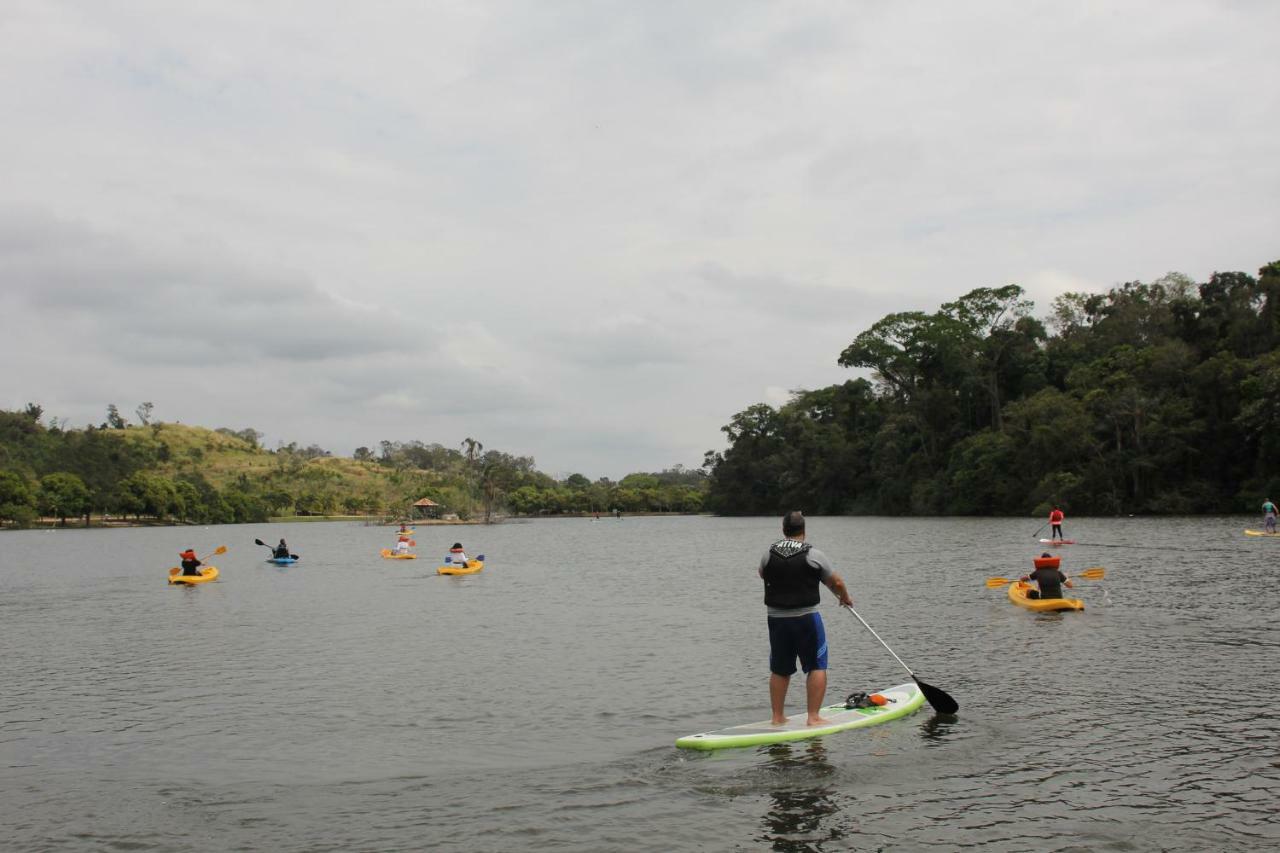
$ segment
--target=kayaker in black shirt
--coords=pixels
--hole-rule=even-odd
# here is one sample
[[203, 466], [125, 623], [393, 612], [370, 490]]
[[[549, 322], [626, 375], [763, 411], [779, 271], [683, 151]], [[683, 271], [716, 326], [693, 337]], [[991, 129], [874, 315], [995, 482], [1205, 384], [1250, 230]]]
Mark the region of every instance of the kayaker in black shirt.
[[1073, 589], [1073, 584], [1059, 569], [1060, 559], [1045, 552], [1038, 558], [1034, 560], [1035, 571], [1019, 579], [1024, 582], [1035, 581], [1039, 589], [1029, 591], [1027, 597], [1031, 599], [1062, 599], [1062, 585]]
[[279, 543], [274, 549], [273, 554], [275, 558], [286, 558], [290, 557], [290, 551], [284, 539], [282, 538]]
[[199, 576], [199, 567], [203, 564], [198, 558], [194, 550], [189, 548], [185, 551], [180, 553], [181, 564], [183, 571], [183, 576]]

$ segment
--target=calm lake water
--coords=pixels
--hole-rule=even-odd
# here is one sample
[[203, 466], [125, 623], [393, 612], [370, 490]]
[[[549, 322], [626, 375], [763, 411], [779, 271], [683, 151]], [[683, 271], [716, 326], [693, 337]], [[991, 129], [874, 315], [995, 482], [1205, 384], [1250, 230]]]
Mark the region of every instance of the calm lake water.
[[[0, 847], [5, 850], [558, 851], [781, 850], [1274, 850], [1280, 841], [1280, 626], [1280, 541], [1245, 538], [1256, 518], [1069, 519], [1065, 531], [1082, 543], [1062, 549], [1066, 573], [1101, 564], [1107, 579], [1077, 584], [1084, 613], [1032, 614], [983, 582], [1029, 570], [1038, 520], [810, 518], [809, 541], [829, 554], [850, 585], [858, 611], [920, 676], [958, 699], [960, 715], [940, 718], [927, 706], [911, 718], [796, 745], [693, 754], [672, 747], [679, 735], [767, 718], [767, 635], [756, 561], [778, 534], [779, 519], [682, 517], [544, 521], [479, 527], [419, 528], [417, 562], [379, 560], [392, 531], [347, 523], [0, 533]], [[909, 680], [891, 656], [825, 592], [823, 613], [832, 650], [829, 699]], [[218, 582], [188, 589], [166, 585], [165, 572], [187, 545], [204, 554], [225, 543]], [[489, 561], [481, 574], [447, 579], [433, 570], [457, 537]], [[253, 540], [284, 537], [304, 560], [293, 567], [273, 567]], [[798, 682], [788, 708], [802, 708]]]

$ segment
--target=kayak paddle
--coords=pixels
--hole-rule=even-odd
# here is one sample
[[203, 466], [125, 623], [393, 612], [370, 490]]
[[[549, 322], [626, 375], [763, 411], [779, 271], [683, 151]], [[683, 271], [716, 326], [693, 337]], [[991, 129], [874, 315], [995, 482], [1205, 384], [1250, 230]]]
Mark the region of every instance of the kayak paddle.
[[[1082, 571], [1077, 574], [1068, 576], [1068, 579], [1087, 579], [1092, 580], [1103, 579], [1105, 576], [1105, 568], [1101, 567], [1092, 567]], [[986, 586], [990, 588], [998, 588], [1017, 581], [1017, 579], [1013, 579], [998, 577], [987, 578]]]
[[957, 702], [948, 694], [939, 688], [925, 683], [918, 679], [913, 671], [896, 654], [858, 613], [849, 605], [841, 605], [858, 619], [862, 624], [890, 653], [909, 673], [931, 706], [940, 713], [947, 714], [955, 714], [959, 707]]
[[201, 562], [208, 559], [213, 556], [223, 554], [227, 552], [227, 546], [219, 546], [215, 551], [208, 555], [204, 558], [201, 558]]

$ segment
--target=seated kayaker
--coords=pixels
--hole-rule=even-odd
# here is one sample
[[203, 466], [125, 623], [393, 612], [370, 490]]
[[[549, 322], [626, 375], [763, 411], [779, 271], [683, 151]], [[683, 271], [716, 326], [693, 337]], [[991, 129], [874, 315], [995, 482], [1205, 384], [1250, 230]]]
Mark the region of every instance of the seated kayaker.
[[193, 549], [188, 549], [180, 553], [181, 564], [184, 576], [196, 576], [200, 575], [199, 568], [202, 564]]
[[465, 566], [468, 560], [460, 543], [455, 542], [449, 552], [446, 562], [455, 565]]
[[1035, 581], [1039, 590], [1030, 590], [1026, 596], [1031, 599], [1062, 599], [1062, 585], [1073, 589], [1073, 584], [1059, 569], [1061, 557], [1052, 556], [1046, 552], [1032, 561], [1035, 567], [1033, 573], [1019, 578], [1023, 582]]
[[287, 558], [291, 555], [289, 549], [283, 537], [273, 551], [274, 558]]
[[394, 552], [398, 555], [403, 554], [407, 554], [409, 550], [409, 540], [405, 537], [400, 537], [395, 546]]

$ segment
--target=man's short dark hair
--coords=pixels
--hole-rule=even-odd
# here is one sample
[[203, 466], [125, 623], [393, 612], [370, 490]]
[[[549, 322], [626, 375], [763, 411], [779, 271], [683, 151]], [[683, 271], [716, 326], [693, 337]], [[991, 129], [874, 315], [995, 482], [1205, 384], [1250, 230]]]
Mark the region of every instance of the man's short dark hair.
[[787, 513], [783, 518], [783, 522], [782, 529], [785, 536], [790, 536], [805, 532], [805, 519], [800, 510], [795, 510]]

